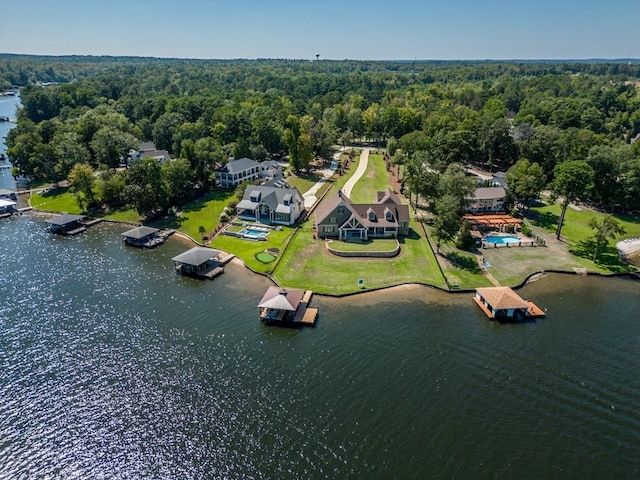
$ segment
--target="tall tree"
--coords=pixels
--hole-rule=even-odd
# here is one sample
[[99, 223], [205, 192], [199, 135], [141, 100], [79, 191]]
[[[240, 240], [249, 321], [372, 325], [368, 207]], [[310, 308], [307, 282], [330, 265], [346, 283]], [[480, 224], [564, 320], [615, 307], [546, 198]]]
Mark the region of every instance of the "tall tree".
[[94, 206], [96, 203], [94, 192], [95, 179], [93, 167], [85, 163], [78, 163], [73, 166], [68, 177], [71, 189], [74, 193], [77, 202], [80, 208], [84, 210], [84, 208]]
[[527, 208], [530, 207], [531, 201], [539, 196], [540, 192], [544, 189], [545, 183], [545, 177], [542, 167], [537, 163], [532, 163], [526, 159], [520, 159], [506, 172], [506, 182], [509, 188], [520, 202]]
[[122, 194], [125, 202], [133, 206], [139, 214], [144, 215], [151, 214], [158, 210], [166, 207], [168, 195], [166, 185], [162, 173], [162, 167], [154, 158], [145, 158], [135, 162], [132, 167], [127, 170], [127, 174], [125, 180], [125, 187]]
[[550, 186], [553, 199], [563, 196], [563, 201], [561, 213], [556, 232], [556, 238], [560, 240], [561, 231], [567, 209], [570, 203], [587, 197], [589, 188], [591, 187], [594, 179], [594, 172], [591, 166], [584, 161], [578, 160], [570, 160], [558, 164], [554, 169], [554, 178]]
[[591, 239], [594, 243], [594, 248], [592, 260], [595, 262], [599, 253], [604, 246], [608, 243], [609, 239], [613, 240], [618, 236], [623, 235], [626, 233], [624, 228], [620, 224], [612, 215], [607, 215], [600, 220], [595, 217], [591, 217], [589, 220], [589, 226], [595, 231]]
[[440, 253], [440, 247], [443, 242], [450, 242], [455, 238], [460, 228], [461, 224], [459, 213], [459, 198], [453, 195], [447, 194], [436, 200], [435, 209], [436, 217], [434, 221], [435, 234], [436, 238], [436, 253]]

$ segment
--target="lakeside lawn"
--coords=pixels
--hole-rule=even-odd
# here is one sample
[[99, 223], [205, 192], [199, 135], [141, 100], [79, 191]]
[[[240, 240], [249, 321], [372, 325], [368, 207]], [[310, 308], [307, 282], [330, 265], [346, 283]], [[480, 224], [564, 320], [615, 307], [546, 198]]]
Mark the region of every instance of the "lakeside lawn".
[[346, 252], [389, 252], [395, 250], [398, 244], [398, 241], [394, 239], [371, 239], [361, 242], [344, 242], [335, 240], [329, 241], [330, 248], [335, 251]]
[[235, 200], [235, 194], [233, 190], [229, 190], [215, 189], [192, 201], [181, 207], [177, 214], [152, 222], [151, 225], [157, 228], [177, 230], [187, 235], [196, 241], [201, 242], [200, 226], [204, 227], [207, 233], [213, 231], [218, 224], [220, 216], [224, 209], [230, 201]]
[[74, 195], [65, 187], [59, 187], [61, 188], [52, 189], [45, 193], [32, 193], [29, 199], [31, 206], [36, 209], [46, 211], [73, 214], [82, 214], [82, 210], [78, 205]]
[[410, 222], [411, 234], [407, 237], [400, 240], [401, 254], [391, 259], [363, 258], [346, 258], [333, 255], [326, 250], [324, 241], [313, 238], [312, 224], [307, 221], [297, 232], [279, 261], [272, 276], [278, 284], [293, 288], [305, 288], [321, 294], [342, 295], [363, 291], [358, 286], [358, 279], [364, 279], [365, 289], [375, 289], [407, 283], [420, 283], [446, 288], [444, 280], [437, 265], [435, 257], [417, 222]]
[[[583, 267], [596, 272], [609, 273], [633, 271], [634, 267], [623, 263], [619, 258], [615, 244], [622, 239], [640, 237], [640, 217], [621, 214], [615, 214], [614, 218], [622, 225], [626, 232], [623, 236], [608, 242], [607, 246], [601, 251], [595, 263], [592, 261], [593, 249], [593, 243], [589, 238], [594, 234], [594, 230], [588, 225], [589, 220], [594, 217], [599, 220], [607, 214], [575, 206], [567, 209], [561, 235], [566, 244], [568, 251], [579, 264]], [[550, 205], [544, 205], [533, 207], [527, 216], [532, 225], [547, 233], [553, 242], [558, 242], [555, 238], [555, 232], [561, 211], [561, 204], [557, 202]]]
[[257, 254], [263, 252], [267, 249], [277, 249], [282, 252], [293, 235], [295, 230], [290, 227], [283, 227], [281, 231], [275, 230], [270, 231], [267, 237], [266, 241], [255, 241], [222, 234], [217, 235], [216, 237], [208, 246], [234, 254], [244, 262], [247, 267], [258, 273], [265, 274], [269, 274], [277, 264], [278, 260], [266, 264], [260, 261], [256, 257]]

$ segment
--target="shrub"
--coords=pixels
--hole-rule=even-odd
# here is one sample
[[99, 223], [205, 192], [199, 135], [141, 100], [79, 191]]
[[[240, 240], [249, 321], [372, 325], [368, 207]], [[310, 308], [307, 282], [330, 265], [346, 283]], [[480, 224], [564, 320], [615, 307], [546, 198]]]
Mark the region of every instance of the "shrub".
[[226, 223], [229, 219], [228, 215], [226, 213], [222, 213], [219, 218], [219, 219], [221, 223]]
[[532, 232], [531, 228], [527, 223], [523, 223], [522, 226], [522, 234], [528, 237], [530, 237], [532, 236]]

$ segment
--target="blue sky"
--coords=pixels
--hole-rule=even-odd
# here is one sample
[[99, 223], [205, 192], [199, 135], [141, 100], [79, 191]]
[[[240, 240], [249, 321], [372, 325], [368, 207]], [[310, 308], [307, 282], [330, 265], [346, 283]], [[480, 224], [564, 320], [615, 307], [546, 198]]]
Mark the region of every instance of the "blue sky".
[[640, 57], [640, 31], [637, 18], [640, 5], [637, 0], [619, 0], [614, 3], [601, 1], [531, 0], [367, 0], [227, 0], [0, 0], [0, 53], [119, 55], [195, 58], [315, 58], [315, 53], [326, 59], [570, 59]]

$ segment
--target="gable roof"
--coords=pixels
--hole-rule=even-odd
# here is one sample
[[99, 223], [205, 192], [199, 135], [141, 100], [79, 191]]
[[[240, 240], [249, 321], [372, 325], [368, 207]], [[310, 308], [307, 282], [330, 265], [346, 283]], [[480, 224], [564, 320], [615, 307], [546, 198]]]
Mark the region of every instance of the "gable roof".
[[[410, 218], [409, 206], [401, 204], [397, 196], [387, 189], [385, 192], [378, 192], [377, 197], [383, 203], [359, 204], [355, 204], [340, 190], [334, 195], [321, 204], [316, 211], [316, 223], [323, 223], [332, 212], [341, 204], [351, 211], [352, 215], [358, 217], [359, 222], [368, 227], [379, 226], [394, 226], [398, 223], [409, 222]], [[390, 222], [386, 218], [386, 210], [391, 210], [394, 218]], [[369, 220], [369, 213], [372, 212], [376, 215], [376, 220]]]
[[[237, 208], [246, 209], [255, 209], [258, 204], [266, 204], [272, 209], [276, 209], [279, 205], [284, 205], [285, 199], [287, 199], [291, 202], [297, 200], [301, 203], [304, 203], [303, 198], [297, 188], [278, 188], [274, 186], [263, 185], [259, 186], [252, 186], [246, 189], [242, 200], [238, 203]], [[258, 193], [261, 199], [257, 202], [252, 201], [251, 198], [255, 198]]]
[[177, 256], [172, 258], [173, 261], [188, 265], [197, 266], [204, 264], [209, 260], [213, 259], [220, 255], [221, 251], [205, 247], [194, 247], [189, 250]]
[[4, 207], [13, 206], [17, 205], [18, 204], [14, 201], [3, 199], [0, 198], [0, 208]]
[[516, 293], [510, 287], [484, 287], [482, 288], [477, 288], [476, 291], [495, 309], [513, 309], [528, 308], [528, 304]]
[[295, 289], [286, 289], [274, 286], [269, 288], [260, 301], [258, 305], [259, 308], [269, 308], [279, 310], [295, 311], [303, 298], [304, 292], [303, 290]]

